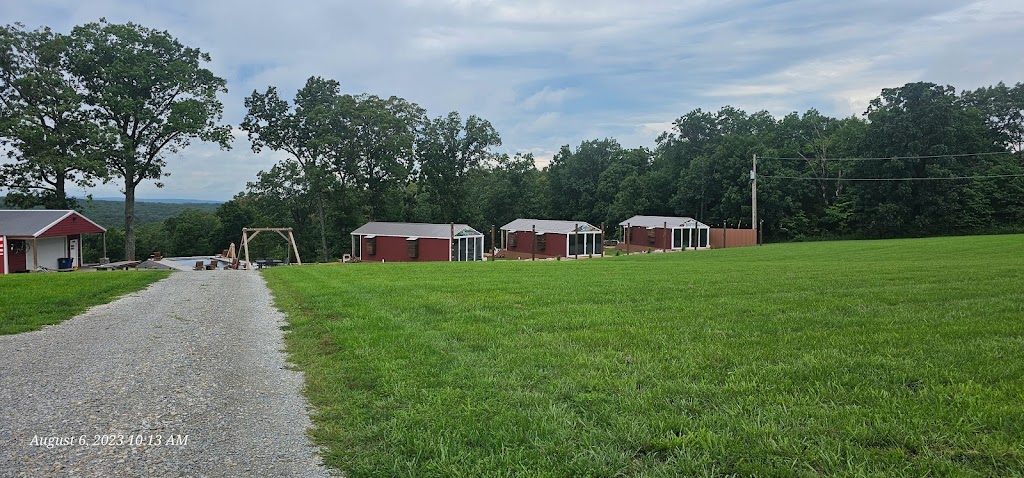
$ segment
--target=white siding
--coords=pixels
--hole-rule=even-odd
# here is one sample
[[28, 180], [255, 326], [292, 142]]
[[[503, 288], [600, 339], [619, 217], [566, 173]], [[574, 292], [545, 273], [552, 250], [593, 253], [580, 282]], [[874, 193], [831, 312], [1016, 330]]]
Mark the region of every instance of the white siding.
[[[67, 256], [67, 236], [60, 236], [62, 237], [38, 238], [38, 266], [53, 269], [58, 269], [58, 258], [62, 258]], [[33, 242], [28, 240], [29, 249], [27, 255], [27, 265], [30, 270], [33, 266], [33, 253], [31, 249]]]

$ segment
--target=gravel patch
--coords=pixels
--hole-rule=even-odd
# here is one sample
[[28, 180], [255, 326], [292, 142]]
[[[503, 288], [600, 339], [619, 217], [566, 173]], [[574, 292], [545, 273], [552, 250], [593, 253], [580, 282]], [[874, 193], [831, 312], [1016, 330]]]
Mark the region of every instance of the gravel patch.
[[304, 398], [300, 394], [304, 376], [287, 365], [282, 338], [283, 315], [272, 306], [270, 293], [259, 274], [243, 271], [178, 272], [140, 292], [94, 308], [66, 322], [34, 332], [0, 337], [0, 476], [329, 476], [305, 433], [311, 426]]

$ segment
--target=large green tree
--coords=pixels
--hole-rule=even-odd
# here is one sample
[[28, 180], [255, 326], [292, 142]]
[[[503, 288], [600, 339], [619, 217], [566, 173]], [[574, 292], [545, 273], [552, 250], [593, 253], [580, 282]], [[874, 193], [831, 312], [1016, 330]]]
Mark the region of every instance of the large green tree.
[[466, 220], [467, 174], [492, 156], [490, 148], [501, 144], [500, 136], [490, 123], [484, 119], [471, 114], [463, 123], [460, 113], [452, 112], [447, 115], [428, 121], [417, 148], [422, 184], [426, 195], [421, 196], [423, 219], [438, 222], [457, 222]]
[[344, 120], [347, 115], [346, 111], [354, 107], [351, 100], [341, 96], [339, 82], [312, 76], [295, 96], [293, 109], [286, 100], [281, 99], [275, 87], [269, 87], [263, 94], [255, 91], [244, 101], [248, 111], [241, 125], [247, 132], [254, 152], [258, 153], [264, 149], [286, 152], [292, 162], [299, 166], [298, 171], [305, 190], [311, 194], [314, 203], [319, 236], [319, 255], [324, 261], [328, 260], [331, 249], [328, 242], [326, 192], [334, 181], [340, 178], [343, 183], [353, 182], [356, 171], [352, 158], [344, 149], [344, 137], [348, 134]]
[[1024, 163], [1024, 84], [1018, 83], [1012, 87], [1008, 87], [1001, 81], [996, 85], [963, 92], [960, 98], [966, 106], [977, 108], [983, 118], [997, 137], [997, 141], [1016, 154], [1020, 160]]
[[47, 28], [27, 31], [19, 23], [0, 28], [0, 144], [8, 148], [8, 157], [15, 161], [0, 166], [0, 186], [8, 188], [7, 204], [22, 207], [42, 206], [54, 209], [73, 208], [77, 203], [67, 192], [69, 184], [87, 188], [104, 173], [101, 152], [108, 143], [98, 127], [90, 121], [84, 108], [79, 79], [67, 73], [68, 38]]
[[74, 27], [69, 38], [68, 71], [80, 82], [87, 115], [113, 141], [104, 151], [107, 175], [123, 180], [125, 199], [125, 258], [135, 258], [135, 225], [134, 216], [136, 188], [145, 180], [158, 180], [165, 175], [166, 158], [181, 151], [196, 139], [214, 142], [225, 148], [230, 148], [231, 128], [220, 123], [223, 107], [216, 95], [227, 92], [225, 81], [203, 66], [211, 61], [209, 54], [184, 45], [167, 32], [147, 28], [133, 23], [115, 24], [101, 21]]
[[887, 236], [907, 234], [924, 235], [961, 232], [983, 225], [991, 211], [984, 203], [984, 199], [970, 180], [902, 180], [906, 178], [952, 178], [982, 175], [989, 167], [987, 158], [971, 156], [951, 157], [947, 155], [993, 152], [1003, 149], [994, 143], [992, 132], [986, 125], [978, 110], [960, 106], [953, 87], [920, 82], [883, 90], [880, 96], [871, 101], [867, 114], [869, 121], [861, 150], [863, 157], [898, 159], [860, 161], [851, 166], [851, 174], [860, 178], [885, 178], [894, 180], [857, 183], [853, 192], [861, 225], [872, 235]]

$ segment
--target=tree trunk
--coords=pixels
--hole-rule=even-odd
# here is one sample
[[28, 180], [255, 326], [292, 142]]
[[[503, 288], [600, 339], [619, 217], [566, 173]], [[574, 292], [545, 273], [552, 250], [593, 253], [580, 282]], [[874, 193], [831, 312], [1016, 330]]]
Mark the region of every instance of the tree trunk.
[[318, 194], [317, 204], [321, 241], [321, 248], [323, 260], [325, 263], [329, 262], [327, 245], [325, 221], [324, 202], [322, 196]]
[[65, 177], [67, 173], [65, 170], [60, 170], [55, 180], [55, 190], [56, 202], [61, 205], [61, 208], [71, 208], [66, 196]]
[[135, 198], [135, 187], [129, 179], [125, 185], [125, 260], [135, 260], [135, 237], [134, 220]]

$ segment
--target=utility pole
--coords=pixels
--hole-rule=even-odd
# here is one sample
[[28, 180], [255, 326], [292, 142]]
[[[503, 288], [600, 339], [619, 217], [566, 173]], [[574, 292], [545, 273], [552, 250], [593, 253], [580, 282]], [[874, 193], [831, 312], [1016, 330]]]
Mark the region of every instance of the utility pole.
[[757, 230], [758, 221], [757, 200], [757, 155], [753, 154], [753, 168], [750, 174], [750, 176], [752, 187], [752, 229]]

